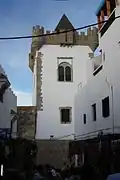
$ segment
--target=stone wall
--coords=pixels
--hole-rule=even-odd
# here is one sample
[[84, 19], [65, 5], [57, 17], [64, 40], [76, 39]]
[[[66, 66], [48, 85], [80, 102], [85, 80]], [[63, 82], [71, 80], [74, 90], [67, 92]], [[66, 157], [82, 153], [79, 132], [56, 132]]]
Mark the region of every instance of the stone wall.
[[38, 142], [37, 140], [38, 152], [36, 162], [37, 164], [41, 163], [39, 164], [50, 164], [56, 167], [57, 168], [62, 168], [64, 163], [64, 162], [69, 163], [69, 141], [65, 140], [39, 140]]
[[19, 106], [17, 107], [18, 123], [18, 136], [22, 138], [29, 139], [33, 139], [35, 138], [36, 128], [36, 107], [32, 106]]
[[42, 65], [42, 61], [41, 57], [42, 59], [42, 55], [39, 51], [38, 54], [36, 61], [36, 79], [37, 83], [36, 87], [37, 85], [36, 89], [37, 93], [36, 91], [36, 104], [37, 110], [38, 110], [42, 111], [43, 109], [43, 102], [42, 91], [41, 86], [42, 88], [42, 67], [43, 69]]

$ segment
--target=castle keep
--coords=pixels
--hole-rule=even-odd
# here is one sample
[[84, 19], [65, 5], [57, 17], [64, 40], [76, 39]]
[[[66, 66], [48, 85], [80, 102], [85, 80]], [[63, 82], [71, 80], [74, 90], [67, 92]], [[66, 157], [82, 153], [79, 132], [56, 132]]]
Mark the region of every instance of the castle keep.
[[54, 31], [46, 31], [43, 27], [37, 26], [39, 25], [33, 27], [32, 33], [33, 39], [32, 37], [31, 51], [29, 55], [29, 66], [33, 74], [33, 106], [37, 108], [36, 125], [36, 134], [35, 139], [37, 140], [38, 148], [38, 163], [53, 163], [54, 167], [61, 168], [64, 163], [69, 161], [68, 157], [69, 149], [69, 141], [73, 140], [74, 136], [74, 99], [75, 95], [78, 90], [78, 86], [81, 81], [86, 85], [89, 75], [87, 67], [87, 63], [91, 63], [90, 56], [92, 57], [94, 52], [98, 45], [98, 31], [96, 27], [87, 29], [86, 32], [81, 32], [75, 31], [74, 27], [64, 14], [60, 21], [56, 27]]

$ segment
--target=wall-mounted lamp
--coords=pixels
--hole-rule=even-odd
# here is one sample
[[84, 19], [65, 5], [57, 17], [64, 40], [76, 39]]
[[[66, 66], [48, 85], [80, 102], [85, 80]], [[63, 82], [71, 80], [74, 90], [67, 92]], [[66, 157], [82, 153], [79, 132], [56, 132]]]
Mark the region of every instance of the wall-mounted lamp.
[[53, 140], [54, 139], [54, 135], [50, 135], [50, 140]]

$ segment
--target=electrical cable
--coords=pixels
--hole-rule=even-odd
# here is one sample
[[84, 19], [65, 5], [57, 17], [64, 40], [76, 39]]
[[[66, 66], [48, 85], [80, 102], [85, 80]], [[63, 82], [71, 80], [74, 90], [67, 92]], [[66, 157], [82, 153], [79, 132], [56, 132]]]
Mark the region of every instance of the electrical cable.
[[[102, 131], [102, 132], [105, 131], [112, 129], [113, 128], [103, 128], [105, 129], [101, 129], [94, 131], [83, 134], [79, 134], [77, 135], [73, 133], [73, 134], [64, 135], [60, 137], [56, 137], [53, 139], [58, 140], [62, 139], [72, 136], [75, 138], [83, 138], [88, 136], [92, 136], [90, 135], [98, 133]], [[119, 128], [120, 128], [120, 127], [116, 127]]]
[[[42, 37], [55, 35], [69, 32], [73, 31], [73, 32], [84, 29], [88, 28], [101, 24], [105, 23], [109, 21], [109, 19], [104, 21], [103, 21], [99, 23], [95, 23], [84, 26], [77, 28], [69, 30], [67, 30], [59, 32], [55, 32], [47, 34], [38, 35], [34, 36], [30, 35], [26, 36], [20, 36], [6, 37], [0, 37], [0, 40], [13, 40], [24, 39], [28, 39], [36, 37]], [[118, 16], [112, 19], [116, 19], [120, 18], [120, 16]]]
[[66, 138], [71, 136], [75, 136], [75, 134], [71, 133], [73, 134], [64, 135], [60, 137], [53, 137], [55, 138], [52, 138], [56, 140]]

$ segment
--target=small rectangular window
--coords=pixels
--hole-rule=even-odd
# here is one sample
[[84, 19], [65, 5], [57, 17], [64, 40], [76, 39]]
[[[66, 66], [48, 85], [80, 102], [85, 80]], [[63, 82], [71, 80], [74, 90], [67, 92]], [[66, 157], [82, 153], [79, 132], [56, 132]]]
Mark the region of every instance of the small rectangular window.
[[92, 107], [92, 115], [93, 121], [96, 121], [97, 117], [96, 119], [96, 104], [93, 104]]
[[71, 112], [72, 108], [60, 108], [60, 115], [61, 123], [64, 124], [71, 123]]
[[0, 93], [0, 102], [3, 103], [3, 95], [4, 94]]
[[83, 114], [83, 123], [86, 124], [86, 114]]
[[104, 118], [109, 117], [110, 116], [110, 112], [109, 101], [109, 97], [107, 97], [103, 99], [102, 102], [102, 114]]

